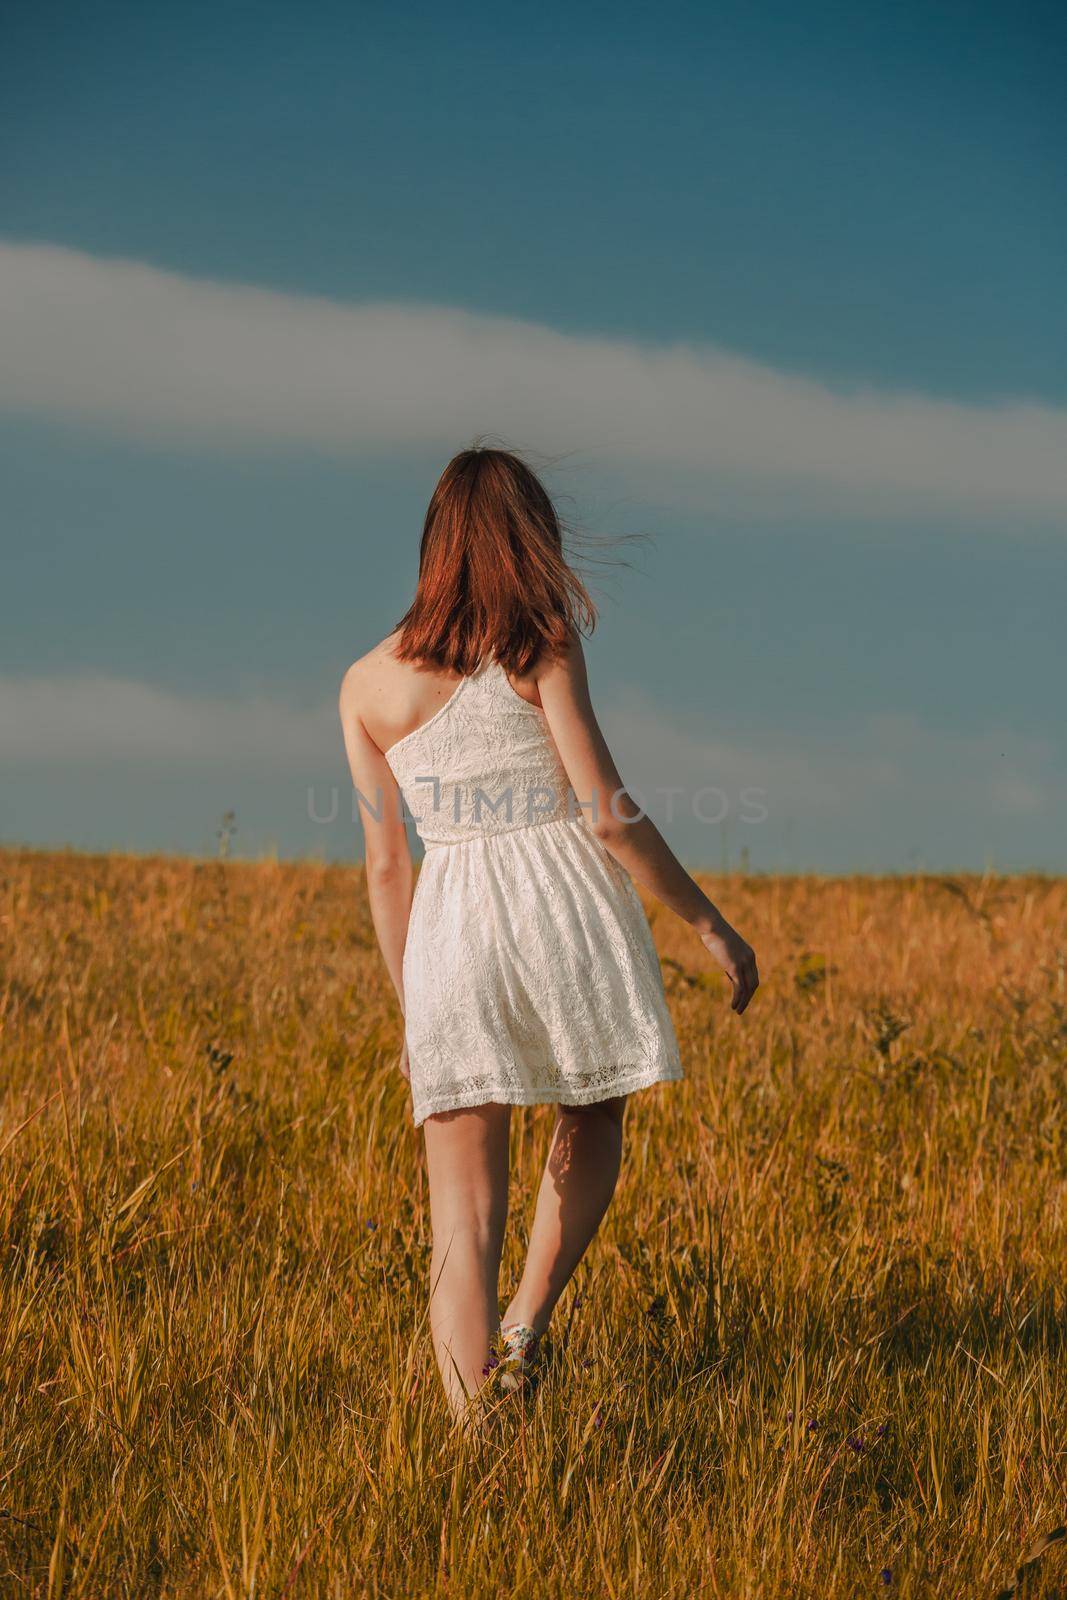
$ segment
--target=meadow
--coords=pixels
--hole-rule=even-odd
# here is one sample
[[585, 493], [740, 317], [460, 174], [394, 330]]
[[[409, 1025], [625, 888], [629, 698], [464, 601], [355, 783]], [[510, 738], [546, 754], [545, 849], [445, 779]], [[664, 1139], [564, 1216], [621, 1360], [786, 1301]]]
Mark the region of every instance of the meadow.
[[[483, 1437], [458, 1439], [445, 1413], [425, 1323], [429, 1228], [421, 1149], [396, 1063], [399, 1018], [375, 946], [359, 868], [6, 852], [0, 856], [0, 1595], [47, 1597], [537, 1597], [1065, 1595], [1067, 1587], [1067, 1300], [1066, 881], [1040, 878], [716, 878], [711, 892], [758, 949], [764, 986], [740, 1021], [695, 937], [665, 911], [651, 914], [688, 1079], [638, 1096], [629, 1108], [624, 1172], [612, 1212], [558, 1312], [548, 1372], [535, 1395], [503, 1403]], [[512, 1211], [504, 1277], [514, 1277], [552, 1115], [540, 1108], [514, 1114]]]

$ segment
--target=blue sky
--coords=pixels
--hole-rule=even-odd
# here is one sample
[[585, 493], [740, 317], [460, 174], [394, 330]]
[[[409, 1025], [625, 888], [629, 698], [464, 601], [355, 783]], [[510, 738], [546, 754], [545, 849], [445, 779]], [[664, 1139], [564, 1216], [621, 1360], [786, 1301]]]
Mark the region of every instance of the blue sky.
[[[1053, 6], [580, 8], [121, 6], [23, 8], [0, 63], [0, 455], [4, 573], [0, 610], [1, 838], [44, 844], [206, 850], [222, 810], [236, 808], [243, 849], [342, 855], [356, 848], [350, 823], [313, 823], [305, 795], [345, 781], [333, 709], [340, 673], [406, 606], [425, 501], [449, 451], [481, 431], [554, 458], [548, 477], [595, 533], [652, 535], [607, 582], [602, 626], [589, 650], [595, 692], [625, 775], [640, 787], [718, 785], [729, 801], [726, 829], [677, 813], [664, 828], [688, 860], [830, 870], [1065, 865], [1063, 722], [1067, 404], [1064, 24]], [[745, 825], [736, 798], [746, 785], [765, 791], [767, 821]]]

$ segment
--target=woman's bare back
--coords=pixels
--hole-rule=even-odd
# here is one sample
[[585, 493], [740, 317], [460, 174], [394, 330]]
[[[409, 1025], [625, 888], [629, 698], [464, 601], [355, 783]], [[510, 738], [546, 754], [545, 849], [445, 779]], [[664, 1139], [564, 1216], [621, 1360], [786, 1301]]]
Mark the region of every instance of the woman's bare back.
[[[400, 633], [394, 632], [349, 668], [349, 681], [358, 691], [361, 720], [368, 734], [383, 753], [427, 722], [448, 702], [461, 681], [460, 674], [416, 665], [399, 659], [395, 652]], [[517, 694], [534, 706], [541, 706], [535, 676], [509, 679]]]

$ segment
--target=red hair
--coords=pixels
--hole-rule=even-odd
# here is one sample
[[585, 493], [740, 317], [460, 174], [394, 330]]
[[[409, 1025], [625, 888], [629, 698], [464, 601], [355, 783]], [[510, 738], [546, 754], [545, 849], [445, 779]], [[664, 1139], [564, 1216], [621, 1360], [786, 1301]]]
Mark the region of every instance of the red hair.
[[563, 652], [577, 632], [591, 631], [597, 616], [588, 591], [564, 558], [561, 523], [550, 497], [532, 470], [516, 455], [503, 449], [474, 447], [458, 453], [443, 471], [429, 504], [420, 547], [419, 577], [414, 602], [399, 623], [398, 658], [470, 675], [486, 658], [496, 660], [514, 677], [527, 674], [542, 655]]

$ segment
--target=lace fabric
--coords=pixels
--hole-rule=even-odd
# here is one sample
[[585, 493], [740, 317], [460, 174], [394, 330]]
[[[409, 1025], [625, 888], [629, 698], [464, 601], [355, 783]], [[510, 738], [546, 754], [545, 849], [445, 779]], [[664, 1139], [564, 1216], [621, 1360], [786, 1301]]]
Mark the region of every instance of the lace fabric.
[[434, 1113], [489, 1103], [583, 1105], [684, 1076], [651, 932], [630, 877], [593, 834], [575, 805], [543, 712], [520, 698], [497, 663], [489, 663], [460, 683], [452, 696], [429, 721], [389, 749], [387, 757], [426, 850], [412, 905], [403, 969], [408, 1054], [415, 1126]]

